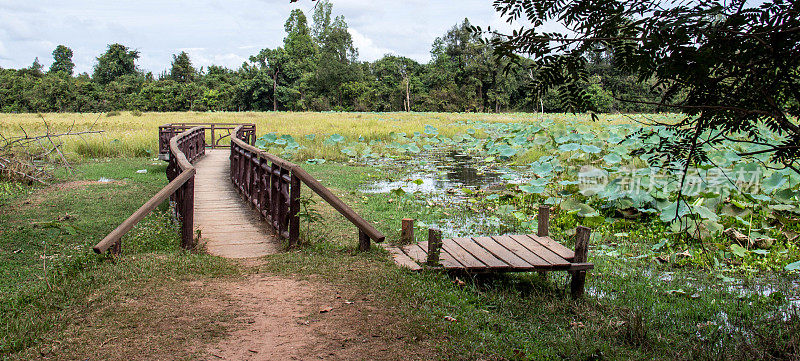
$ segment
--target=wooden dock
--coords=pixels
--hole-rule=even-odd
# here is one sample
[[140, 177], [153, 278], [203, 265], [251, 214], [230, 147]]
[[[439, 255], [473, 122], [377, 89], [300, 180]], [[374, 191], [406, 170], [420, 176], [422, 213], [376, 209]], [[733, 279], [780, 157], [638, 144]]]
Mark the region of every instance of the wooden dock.
[[[442, 240], [440, 259], [440, 268], [447, 270], [463, 270], [473, 272], [499, 272], [553, 271], [562, 270], [571, 271], [592, 269], [594, 265], [587, 263], [573, 263], [575, 252], [547, 237], [540, 237], [536, 235], [507, 235], [487, 237], [466, 237]], [[413, 270], [422, 270], [428, 259], [428, 240], [413, 244], [400, 247], [396, 246], [384, 246], [392, 255], [397, 264]]]
[[[382, 245], [391, 255], [396, 264], [414, 271], [421, 271], [427, 269], [436, 269], [448, 271], [460, 271], [472, 273], [550, 271], [569, 271], [572, 275], [571, 289], [573, 297], [579, 297], [583, 294], [586, 272], [594, 268], [593, 264], [588, 262], [588, 246], [591, 230], [586, 227], [579, 226], [576, 230], [576, 241], [575, 250], [571, 250], [549, 237], [549, 207], [543, 205], [539, 210], [539, 225], [537, 234], [510, 235], [454, 238], [441, 240], [441, 231], [429, 229], [428, 240], [401, 246]], [[401, 242], [409, 242], [414, 240], [413, 231], [413, 219], [404, 219], [402, 223]]]

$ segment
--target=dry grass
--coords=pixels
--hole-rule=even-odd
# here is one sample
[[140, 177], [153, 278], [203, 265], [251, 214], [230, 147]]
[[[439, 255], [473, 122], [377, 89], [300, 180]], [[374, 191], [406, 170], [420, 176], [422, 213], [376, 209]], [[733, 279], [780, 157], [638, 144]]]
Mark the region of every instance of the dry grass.
[[[117, 115], [82, 113], [24, 114], [0, 114], [0, 134], [7, 136], [20, 135], [22, 127], [29, 133], [44, 133], [45, 127], [42, 121], [43, 116], [53, 131], [66, 130], [73, 126], [75, 130], [85, 130], [90, 128], [106, 131], [102, 134], [88, 135], [66, 141], [65, 148], [68, 152], [87, 158], [126, 156], [155, 156], [158, 148], [158, 126], [169, 123], [213, 122], [218, 123], [256, 123], [258, 135], [272, 132], [291, 135], [301, 142], [304, 135], [315, 134], [320, 138], [324, 135], [338, 133], [353, 141], [363, 136], [366, 141], [377, 139], [388, 139], [390, 132], [406, 132], [423, 131], [425, 124], [439, 128], [441, 134], [451, 136], [461, 131], [463, 127], [448, 126], [456, 122], [474, 120], [493, 122], [511, 122], [538, 123], [545, 119], [553, 119], [555, 123], [584, 124], [595, 124], [587, 114], [530, 114], [524, 113], [502, 114], [470, 113], [350, 113], [269, 112], [217, 113], [182, 112], [172, 113], [145, 113], [139, 116], [126, 111]], [[600, 123], [615, 122], [631, 122], [630, 115], [600, 115]], [[326, 152], [313, 142], [302, 156], [310, 156]]]

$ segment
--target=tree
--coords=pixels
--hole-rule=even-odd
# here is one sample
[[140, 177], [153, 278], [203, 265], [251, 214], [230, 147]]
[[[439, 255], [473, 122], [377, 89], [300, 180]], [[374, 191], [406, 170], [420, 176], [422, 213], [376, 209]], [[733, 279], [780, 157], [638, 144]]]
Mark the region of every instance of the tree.
[[[387, 55], [377, 61], [372, 66], [372, 72], [375, 78], [376, 84], [372, 87], [376, 89], [379, 102], [372, 107], [376, 109], [392, 111], [400, 110], [411, 111], [413, 102], [412, 93], [422, 86], [419, 78], [419, 74], [422, 70], [422, 66], [415, 61], [409, 58], [391, 55]], [[381, 107], [386, 105], [386, 109]]]
[[25, 73], [33, 77], [41, 77], [44, 75], [43, 71], [43, 67], [40, 62], [37, 56], [31, 65], [31, 66], [26, 69], [23, 69], [23, 73]]
[[250, 58], [251, 62], [259, 64], [262, 71], [266, 71], [272, 79], [272, 89], [273, 111], [278, 111], [278, 79], [283, 76], [285, 67], [289, 59], [284, 49], [279, 47], [275, 49], [262, 49], [259, 54]]
[[72, 60], [73, 53], [71, 49], [63, 45], [58, 45], [52, 53], [54, 61], [51, 66], [49, 71], [54, 73], [61, 72], [71, 76], [75, 65]]
[[192, 65], [189, 56], [185, 51], [181, 51], [181, 53], [177, 55], [173, 54], [173, 58], [169, 75], [169, 78], [179, 83], [187, 83], [193, 81], [197, 74], [197, 70]]
[[[589, 93], [579, 85], [588, 81], [587, 60], [598, 48], [607, 49], [613, 56], [613, 64], [622, 71], [637, 75], [640, 82], [653, 79], [653, 87], [660, 95], [660, 99], [652, 105], [685, 113], [681, 121], [664, 125], [676, 131], [677, 137], [662, 138], [656, 133], [647, 134], [658, 142], [640, 151], [654, 155], [661, 165], [684, 168], [709, 161], [705, 150], [727, 141], [748, 145], [739, 156], [769, 156], [774, 166], [789, 167], [800, 174], [800, 127], [797, 122], [800, 111], [800, 19], [799, 1], [771, 0], [751, 8], [745, 0], [719, 1], [652, 2], [648, 0], [574, 1], [555, 2], [547, 0], [496, 0], [494, 8], [511, 22], [524, 17], [534, 27], [518, 29], [509, 35], [487, 30], [498, 37], [492, 42], [501, 55], [514, 59], [521, 54], [534, 58], [533, 66], [540, 74], [537, 80], [539, 88], [563, 87], [567, 105], [573, 110], [591, 109]], [[558, 21], [572, 33], [543, 33], [535, 28], [549, 21]], [[621, 99], [628, 102], [649, 103], [638, 99]]]
[[317, 56], [317, 52], [305, 14], [300, 9], [293, 9], [284, 26], [287, 35], [284, 39], [284, 47], [288, 60], [284, 72], [287, 84], [286, 90], [287, 94], [285, 101], [285, 105], [288, 109], [299, 110], [304, 108], [304, 96], [309, 88], [309, 81], [313, 76], [316, 65], [315, 60]]
[[333, 101], [337, 107], [345, 107], [341, 85], [348, 83], [360, 81], [361, 73], [357, 63], [358, 52], [355, 48], [344, 17], [340, 15], [331, 21], [332, 4], [328, 1], [322, 0], [316, 6], [313, 17], [314, 21], [312, 32], [313, 38], [319, 50], [316, 65], [313, 82], [313, 87], [317, 94], [321, 96], [318, 103], [317, 110], [322, 110], [328, 107], [327, 103]]
[[132, 75], [137, 73], [137, 69], [135, 62], [139, 57], [139, 52], [135, 50], [131, 50], [123, 45], [115, 43], [108, 46], [107, 50], [104, 54], [97, 58], [98, 63], [94, 66], [94, 72], [93, 76], [94, 80], [103, 85], [105, 85], [124, 75]]

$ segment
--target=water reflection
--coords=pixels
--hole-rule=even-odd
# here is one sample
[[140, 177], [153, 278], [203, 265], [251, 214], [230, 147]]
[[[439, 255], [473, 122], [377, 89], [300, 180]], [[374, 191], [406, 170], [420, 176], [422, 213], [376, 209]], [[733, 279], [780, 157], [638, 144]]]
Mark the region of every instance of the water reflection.
[[453, 149], [445, 149], [422, 153], [417, 158], [401, 163], [395, 160], [385, 165], [399, 167], [401, 171], [407, 171], [410, 167], [416, 171], [406, 175], [401, 179], [386, 180], [377, 182], [363, 189], [367, 193], [385, 193], [400, 188], [407, 192], [435, 193], [467, 187], [474, 189], [502, 185], [506, 183], [520, 183], [524, 177], [523, 171], [511, 169], [498, 169], [498, 164], [483, 161]]

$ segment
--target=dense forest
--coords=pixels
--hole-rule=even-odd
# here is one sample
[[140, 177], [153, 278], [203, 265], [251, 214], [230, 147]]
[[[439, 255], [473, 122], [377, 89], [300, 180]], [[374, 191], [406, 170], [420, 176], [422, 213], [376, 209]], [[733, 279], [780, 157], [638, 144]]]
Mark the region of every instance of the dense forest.
[[492, 45], [472, 30], [468, 18], [432, 43], [431, 60], [426, 65], [402, 56], [388, 55], [374, 62], [361, 62], [343, 16], [333, 16], [331, 3], [321, 2], [315, 7], [311, 26], [302, 10], [293, 10], [284, 25], [286, 34], [282, 47], [262, 49], [236, 70], [214, 65], [197, 69], [186, 52], [173, 55], [171, 67], [160, 74], [141, 71], [135, 64], [141, 53], [121, 44], [112, 44], [98, 57], [92, 73], [73, 75], [72, 49], [60, 44], [53, 52], [53, 64], [45, 70], [37, 58], [30, 67], [21, 69], [0, 69], [0, 112], [100, 112], [120, 110], [156, 111], [248, 111], [252, 110], [325, 111], [419, 111], [476, 112], [592, 110], [599, 112], [645, 112], [657, 110], [652, 106], [625, 100], [658, 101], [649, 83], [615, 69], [612, 55], [600, 49], [589, 60], [589, 81], [583, 85], [594, 109], [573, 109], [560, 101], [559, 88], [542, 92], [535, 86], [537, 74], [523, 62], [510, 64], [508, 59], [494, 56]]

